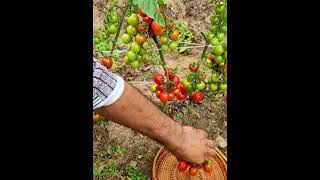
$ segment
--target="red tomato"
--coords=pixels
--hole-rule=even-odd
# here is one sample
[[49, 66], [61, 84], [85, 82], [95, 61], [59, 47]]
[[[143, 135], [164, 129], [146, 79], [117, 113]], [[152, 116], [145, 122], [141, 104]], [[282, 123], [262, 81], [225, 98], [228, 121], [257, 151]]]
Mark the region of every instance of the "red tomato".
[[169, 75], [169, 80], [172, 81], [172, 79], [174, 76], [172, 73], [172, 68], [168, 68], [167, 70]]
[[164, 77], [162, 74], [156, 74], [154, 77], [154, 79], [155, 83], [160, 84], [162, 84], [162, 81]]
[[146, 17], [147, 15], [142, 12], [141, 8], [138, 8], [138, 12], [141, 17]]
[[175, 96], [173, 93], [171, 93], [168, 95], [169, 99], [167, 100], [171, 101], [174, 100]]
[[214, 60], [214, 56], [211, 52], [209, 55], [209, 58], [212, 62]]
[[113, 62], [111, 58], [102, 58], [104, 59], [100, 59], [102, 60], [100, 61], [102, 65], [103, 65], [108, 69], [112, 67]]
[[178, 76], [174, 76], [171, 81], [176, 82], [174, 83], [179, 84], [180, 82], [180, 78]]
[[202, 100], [203, 98], [203, 96], [201, 92], [197, 91], [193, 93], [192, 98], [195, 102], [198, 102]]
[[179, 92], [176, 96], [177, 99], [181, 101], [185, 100], [186, 98], [186, 97], [183, 93]]
[[157, 32], [158, 31], [153, 32], [156, 34], [154, 35], [160, 36], [164, 34], [165, 31], [166, 30], [162, 28], [161, 30]]
[[147, 28], [148, 27], [143, 25], [145, 24], [139, 24], [137, 27], [138, 32], [142, 32], [146, 30]]
[[191, 167], [189, 170], [189, 175], [191, 176], [195, 176], [197, 174], [198, 170], [196, 167]]
[[153, 20], [151, 24], [151, 27], [154, 32], [160, 32], [162, 29], [161, 25], [157, 23], [157, 22]]
[[203, 167], [205, 171], [209, 173], [212, 172], [213, 168], [211, 164], [207, 163], [209, 164], [204, 164]]
[[162, 93], [161, 93], [160, 97], [160, 101], [165, 104], [168, 100], [169, 98], [169, 94], [165, 92], [164, 92]]
[[152, 21], [152, 18], [151, 18], [147, 16], [148, 17], [143, 17], [143, 22], [148, 23]]
[[156, 95], [159, 99], [162, 92], [158, 90], [156, 93]]
[[158, 84], [158, 90], [162, 92], [166, 89], [165, 88], [162, 84]]
[[186, 87], [185, 87], [181, 84], [180, 83], [175, 86], [181, 91], [179, 92], [182, 92], [183, 94], [186, 93], [187, 90]]
[[187, 169], [188, 165], [188, 163], [184, 161], [179, 161], [178, 164], [178, 170], [181, 172], [185, 171]]

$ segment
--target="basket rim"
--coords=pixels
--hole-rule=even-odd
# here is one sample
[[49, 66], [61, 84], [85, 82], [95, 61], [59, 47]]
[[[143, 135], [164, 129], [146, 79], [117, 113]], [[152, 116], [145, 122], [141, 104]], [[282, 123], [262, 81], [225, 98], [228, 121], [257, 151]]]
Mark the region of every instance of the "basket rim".
[[[164, 152], [165, 146], [162, 146], [158, 151], [155, 157], [154, 158], [152, 168], [152, 180], [156, 180], [156, 176], [155, 172], [156, 166], [155, 168], [156, 164], [156, 161], [160, 155], [161, 154]], [[224, 161], [226, 162], [223, 162], [227, 165], [227, 158], [216, 146], [215, 149], [217, 153], [218, 156]], [[227, 166], [225, 167], [227, 168]]]

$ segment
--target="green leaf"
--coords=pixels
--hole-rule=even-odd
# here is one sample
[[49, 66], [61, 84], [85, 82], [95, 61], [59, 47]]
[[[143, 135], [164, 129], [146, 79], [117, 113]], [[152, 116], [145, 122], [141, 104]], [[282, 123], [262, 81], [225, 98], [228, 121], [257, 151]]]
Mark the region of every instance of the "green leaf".
[[157, 0], [136, 0], [138, 1], [138, 5], [144, 13], [153, 19], [163, 27], [165, 27], [165, 24], [164, 19], [160, 13], [159, 10], [159, 6], [157, 2]]

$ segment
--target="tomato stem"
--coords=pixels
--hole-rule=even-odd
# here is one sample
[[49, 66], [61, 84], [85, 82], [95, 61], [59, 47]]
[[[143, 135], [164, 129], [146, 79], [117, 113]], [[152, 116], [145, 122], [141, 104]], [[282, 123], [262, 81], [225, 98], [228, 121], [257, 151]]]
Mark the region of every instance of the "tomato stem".
[[129, 8], [131, 3], [131, 0], [128, 0], [126, 4], [125, 9], [122, 14], [121, 17], [120, 23], [118, 27], [116, 35], [112, 43], [112, 48], [110, 54], [112, 55], [113, 52], [115, 48], [116, 43], [118, 39], [120, 32], [124, 19], [125, 15]]
[[205, 46], [203, 50], [201, 58], [198, 62], [198, 63], [199, 68], [201, 63], [202, 65], [202, 62], [205, 57], [205, 55], [207, 51], [209, 43], [206, 38], [203, 32], [201, 32], [202, 35], [206, 42]]
[[161, 46], [162, 48], [162, 46], [158, 38], [154, 35], [153, 34], [152, 38], [154, 41], [156, 45], [159, 50], [159, 52], [160, 58], [162, 62], [162, 66], [163, 68], [168, 81], [169, 81], [169, 75], [167, 69], [165, 60], [163, 54]]

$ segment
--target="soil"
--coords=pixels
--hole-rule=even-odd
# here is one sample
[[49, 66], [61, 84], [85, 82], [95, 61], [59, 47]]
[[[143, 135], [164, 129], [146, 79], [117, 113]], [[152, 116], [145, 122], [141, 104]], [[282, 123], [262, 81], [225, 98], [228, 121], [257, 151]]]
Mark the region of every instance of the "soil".
[[[120, 145], [125, 151], [122, 156], [116, 158], [117, 171], [117, 175], [105, 179], [126, 179], [125, 165], [130, 163], [135, 162], [137, 167], [150, 179], [152, 168], [153, 158], [161, 146], [160, 144], [130, 129], [112, 122], [108, 121], [94, 124], [93, 143], [93, 161], [106, 162], [110, 160], [103, 155], [113, 139], [117, 139]], [[225, 124], [227, 120], [226, 109], [226, 104], [221, 100], [213, 102], [210, 98], [205, 98], [205, 100], [199, 104], [190, 103], [187, 107], [185, 103], [178, 103], [172, 107], [172, 112], [168, 112], [169, 116], [185, 125], [190, 125], [194, 127], [202, 129], [208, 132], [210, 138], [213, 139], [220, 136], [227, 140], [227, 130]], [[168, 0], [168, 7], [171, 17], [183, 21], [189, 25], [189, 27], [195, 35], [194, 43], [205, 43], [200, 33], [208, 29], [210, 22], [209, 18], [212, 8], [207, 0], [178, 0], [172, 1]], [[153, 96], [149, 90], [149, 85], [152, 84], [153, 74], [157, 72], [163, 73], [162, 66], [157, 66], [143, 65], [140, 70], [134, 71], [129, 67], [124, 66], [116, 72], [133, 85], [152, 100], [158, 102]], [[188, 53], [180, 54], [173, 54], [169, 53], [165, 54], [165, 58], [169, 67], [179, 66], [178, 76], [183, 80], [184, 74], [188, 72], [188, 66], [190, 62], [196, 62], [200, 58], [203, 48], [188, 50]], [[108, 4], [101, 0], [93, 0], [93, 25], [94, 31], [99, 27], [103, 25], [103, 9]], [[124, 0], [117, 3], [120, 7], [124, 6]], [[226, 155], [227, 148], [222, 149]], [[123, 62], [123, 56], [118, 61]], [[99, 166], [104, 166], [102, 162]], [[176, 114], [181, 115], [179, 118]]]

